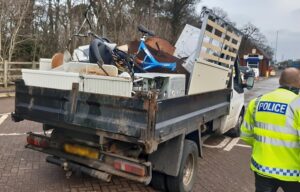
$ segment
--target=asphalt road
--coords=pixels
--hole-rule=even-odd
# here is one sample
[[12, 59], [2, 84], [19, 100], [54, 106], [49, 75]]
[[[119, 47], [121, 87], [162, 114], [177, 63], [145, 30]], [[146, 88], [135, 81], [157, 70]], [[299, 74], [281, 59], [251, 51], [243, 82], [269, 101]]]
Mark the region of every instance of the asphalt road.
[[[13, 111], [14, 105], [14, 98], [2, 98], [0, 101], [0, 192], [23, 191], [32, 191], [46, 192], [51, 191], [55, 192], [62, 191], [89, 191], [118, 192], [125, 191], [129, 192], [148, 191], [154, 191], [151, 187], [124, 179], [117, 177], [113, 177], [112, 183], [106, 183], [96, 179], [83, 175], [75, 175], [68, 178], [65, 177], [65, 172], [60, 168], [45, 162], [46, 155], [24, 148], [26, 141], [26, 131], [41, 132], [41, 124], [27, 121], [16, 123], [11, 121], [9, 113]], [[254, 177], [249, 168], [249, 164], [251, 149], [240, 141], [239, 138], [233, 139], [226, 136], [209, 136], [204, 143], [204, 158], [199, 160], [198, 177], [194, 189], [195, 192], [250, 192], [254, 191]], [[261, 80], [256, 83], [254, 89], [250, 91], [246, 91], [246, 104], [251, 99], [276, 88], [278, 83], [278, 78], [269, 78], [271, 79]]]

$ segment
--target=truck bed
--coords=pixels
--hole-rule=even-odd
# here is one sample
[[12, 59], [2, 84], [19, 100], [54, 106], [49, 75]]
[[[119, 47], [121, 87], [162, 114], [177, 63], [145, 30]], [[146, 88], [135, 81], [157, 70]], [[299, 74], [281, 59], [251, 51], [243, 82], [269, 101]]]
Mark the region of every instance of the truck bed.
[[104, 136], [109, 138], [131, 142], [141, 143], [145, 145], [146, 152], [150, 153], [156, 150], [158, 144], [184, 133], [187, 134], [199, 128], [199, 126], [221, 116], [228, 115], [231, 90], [227, 89], [170, 99], [162, 100], [157, 100], [155, 91], [143, 96], [129, 98], [79, 92], [74, 83], [72, 91], [26, 86], [23, 80], [17, 80], [16, 85], [15, 110], [13, 117], [15, 121], [20, 121], [26, 119], [45, 124], [51, 126]]

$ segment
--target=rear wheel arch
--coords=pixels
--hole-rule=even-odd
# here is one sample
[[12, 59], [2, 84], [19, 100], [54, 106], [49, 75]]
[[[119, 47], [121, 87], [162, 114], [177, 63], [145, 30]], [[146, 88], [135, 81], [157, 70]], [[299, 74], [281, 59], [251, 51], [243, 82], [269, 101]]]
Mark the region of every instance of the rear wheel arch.
[[197, 145], [198, 151], [198, 156], [201, 157], [202, 157], [202, 151], [201, 136], [201, 131], [199, 130], [195, 130], [197, 131], [194, 131], [186, 135], [185, 139], [188, 140], [192, 141]]
[[180, 168], [178, 176], [174, 177], [175, 176], [167, 176], [166, 178], [166, 182], [168, 190], [172, 192], [187, 192], [192, 191], [193, 186], [197, 176], [198, 164], [198, 157], [197, 146], [195, 142], [190, 140], [185, 139], [184, 146], [182, 158], [180, 165]]

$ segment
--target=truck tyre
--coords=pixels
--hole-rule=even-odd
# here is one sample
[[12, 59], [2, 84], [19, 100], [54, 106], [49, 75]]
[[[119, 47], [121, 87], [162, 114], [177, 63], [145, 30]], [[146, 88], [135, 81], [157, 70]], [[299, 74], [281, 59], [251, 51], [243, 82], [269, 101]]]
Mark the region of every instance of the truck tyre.
[[198, 151], [197, 146], [195, 142], [189, 140], [185, 140], [184, 144], [183, 153], [178, 176], [176, 177], [171, 176], [167, 176], [166, 181], [168, 189], [171, 192], [191, 192], [196, 178], [198, 166]]
[[243, 109], [240, 114], [236, 123], [235, 127], [230, 130], [229, 132], [229, 136], [233, 137], [236, 138], [234, 137], [239, 137], [240, 135], [240, 131], [241, 133], [240, 128], [241, 127], [243, 120], [244, 114]]
[[166, 184], [166, 178], [165, 174], [159, 172], [153, 171], [152, 174], [152, 179], [150, 185], [155, 189], [161, 191], [167, 191]]

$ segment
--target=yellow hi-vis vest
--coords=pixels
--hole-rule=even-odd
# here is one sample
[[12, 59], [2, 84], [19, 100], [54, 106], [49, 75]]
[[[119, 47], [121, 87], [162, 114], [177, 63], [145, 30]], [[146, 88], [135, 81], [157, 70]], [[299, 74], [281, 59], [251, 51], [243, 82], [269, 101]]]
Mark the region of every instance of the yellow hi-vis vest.
[[300, 97], [294, 93], [285, 89], [279, 88], [272, 92], [267, 94], [266, 94], [259, 98], [255, 99], [250, 102], [241, 127], [241, 138], [248, 144], [252, 146], [251, 169], [261, 175], [278, 179], [284, 181], [296, 181], [300, 182]]

